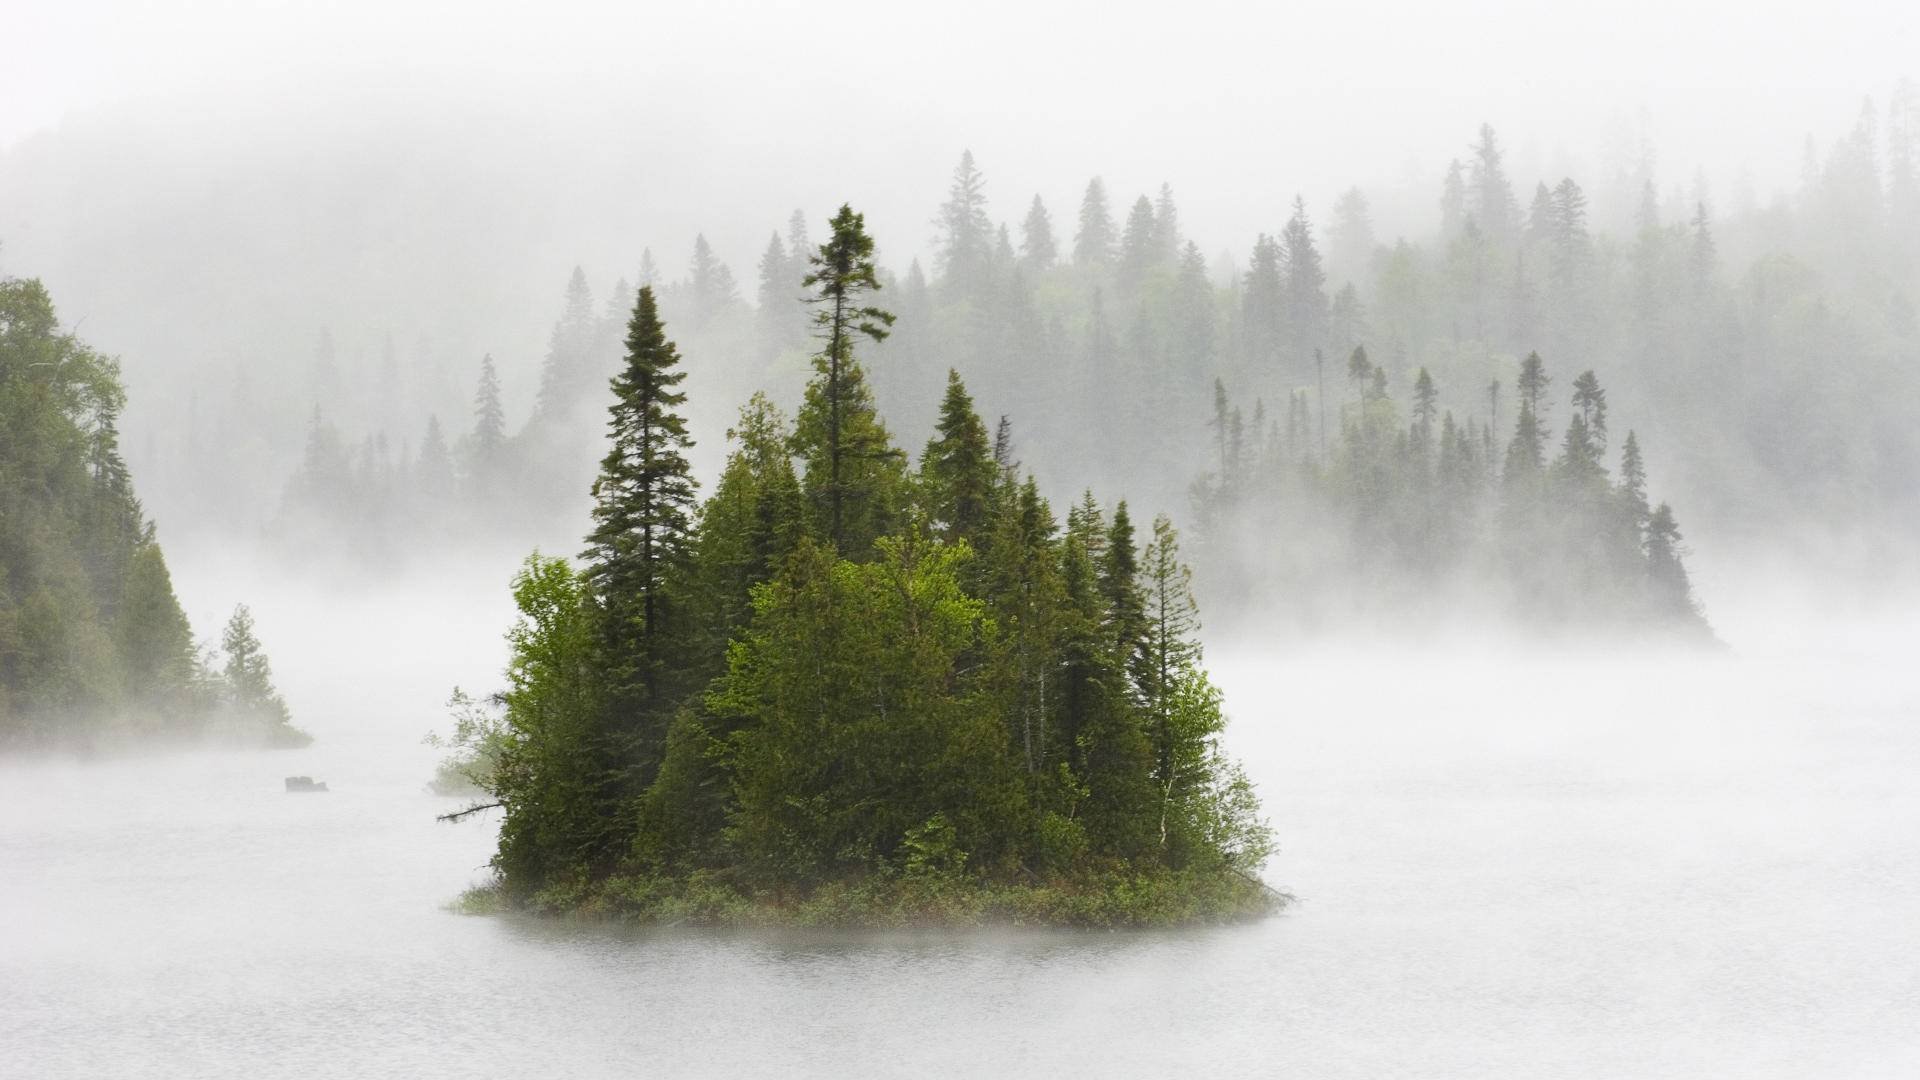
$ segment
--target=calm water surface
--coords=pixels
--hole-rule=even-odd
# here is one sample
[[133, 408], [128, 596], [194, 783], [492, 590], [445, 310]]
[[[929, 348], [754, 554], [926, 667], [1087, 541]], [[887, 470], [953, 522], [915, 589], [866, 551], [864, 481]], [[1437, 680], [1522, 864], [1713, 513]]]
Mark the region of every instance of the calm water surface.
[[[0, 1077], [1255, 1076], [1322, 1077], [1913, 1077], [1920, 1069], [1920, 715], [1911, 623], [1766, 640], [1718, 661], [1323, 652], [1213, 655], [1235, 717], [1234, 743], [1263, 790], [1283, 846], [1266, 876], [1302, 898], [1290, 914], [1246, 927], [1159, 934], [1018, 933], [879, 935], [616, 932], [450, 914], [442, 905], [482, 875], [493, 824], [435, 824], [449, 804], [422, 791], [435, 752], [418, 744], [452, 681], [485, 687], [504, 617], [490, 608], [452, 630], [335, 604], [326, 617], [281, 631], [282, 683], [320, 743], [282, 754], [188, 753], [141, 761], [0, 763]], [[280, 780], [298, 772], [329, 781], [329, 795], [286, 796]], [[449, 642], [444, 663], [405, 662], [425, 639]]]

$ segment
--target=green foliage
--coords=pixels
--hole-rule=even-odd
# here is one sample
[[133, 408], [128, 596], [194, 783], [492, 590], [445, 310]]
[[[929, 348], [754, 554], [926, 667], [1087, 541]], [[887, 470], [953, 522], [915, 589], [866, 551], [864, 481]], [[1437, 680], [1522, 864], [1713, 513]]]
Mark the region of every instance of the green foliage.
[[137, 498], [118, 446], [117, 419], [126, 402], [116, 363], [60, 329], [51, 298], [37, 280], [0, 279], [0, 746], [92, 745], [111, 738], [177, 738], [207, 735], [273, 745], [300, 745], [308, 739], [289, 724], [286, 706], [271, 690], [234, 682], [235, 674], [265, 681], [265, 661], [249, 638], [248, 664], [219, 676], [206, 670], [174, 590], [164, 556]]
[[[1124, 503], [1108, 518], [1089, 493], [1061, 532], [1035, 481], [1018, 477], [1006, 425], [992, 442], [957, 372], [950, 371], [938, 426], [911, 481], [850, 350], [854, 339], [882, 340], [893, 317], [861, 300], [879, 284], [861, 217], [842, 207], [808, 271], [822, 347], [793, 432], [767, 397], [755, 395], [728, 436], [733, 445], [712, 496], [688, 516], [678, 510], [692, 489], [649, 511], [642, 497], [684, 477], [672, 351], [645, 288], [629, 334], [629, 370], [613, 384], [615, 450], [602, 465], [595, 530], [582, 570], [534, 555], [516, 578], [512, 655], [497, 717], [457, 696], [456, 769], [506, 810], [495, 860], [503, 899], [526, 908], [675, 921], [919, 922], [999, 918], [1117, 924], [1223, 917], [1269, 909], [1273, 899], [1247, 877], [1269, 845], [1246, 782], [1219, 751], [1220, 701], [1200, 670], [1192, 595], [1170, 522], [1158, 520], [1143, 563]], [[977, 179], [964, 161], [945, 220], [948, 269], [1012, 258], [1004, 242], [987, 252]], [[1165, 193], [1162, 208], [1135, 212], [1125, 255], [1142, 274], [1173, 259], [1175, 216]], [[636, 670], [676, 690], [648, 698], [660, 740], [633, 739], [629, 705]], [[674, 536], [675, 554], [639, 571], [633, 539], [651, 521]], [[659, 437], [673, 465], [649, 486], [641, 473], [646, 438]], [[670, 654], [632, 631], [674, 610]], [[782, 250], [774, 244], [762, 269], [774, 273]]]
[[593, 488], [595, 526], [588, 538], [586, 574], [598, 600], [593, 608], [600, 654], [597, 666], [613, 733], [632, 742], [643, 782], [663, 752], [669, 700], [685, 683], [682, 650], [690, 624], [678, 583], [690, 554], [695, 486], [685, 452], [693, 443], [678, 412], [686, 396], [675, 388], [685, 379], [674, 344], [667, 339], [652, 287], [640, 288], [628, 325], [626, 365], [612, 382], [608, 450]]
[[903, 495], [905, 458], [892, 444], [853, 350], [856, 338], [884, 341], [895, 317], [887, 311], [862, 303], [862, 296], [881, 287], [873, 259], [874, 242], [865, 230], [863, 217], [844, 205], [831, 222], [832, 236], [809, 261], [812, 268], [802, 284], [813, 291], [815, 331], [824, 348], [814, 357], [815, 378], [809, 383], [794, 436], [793, 449], [805, 462], [805, 492], [813, 513], [815, 531], [849, 556], [864, 557], [875, 539], [895, 529]]

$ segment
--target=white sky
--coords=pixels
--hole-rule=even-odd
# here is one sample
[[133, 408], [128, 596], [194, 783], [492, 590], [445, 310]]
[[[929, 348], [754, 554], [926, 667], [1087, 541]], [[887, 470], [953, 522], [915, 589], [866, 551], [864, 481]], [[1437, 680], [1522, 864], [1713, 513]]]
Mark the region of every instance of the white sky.
[[[732, 156], [731, 173], [775, 157], [902, 224], [923, 222], [960, 148], [972, 148], [988, 172], [997, 215], [1016, 221], [1032, 191], [1044, 191], [1060, 219], [1088, 174], [1104, 173], [1119, 202], [1171, 179], [1188, 222], [1214, 250], [1276, 225], [1295, 190], [1319, 210], [1348, 183], [1403, 184], [1429, 202], [1447, 158], [1461, 154], [1479, 121], [1493, 121], [1512, 150], [1518, 180], [1579, 167], [1641, 124], [1658, 149], [1662, 185], [1689, 182], [1699, 167], [1721, 188], [1745, 170], [1762, 199], [1797, 176], [1802, 138], [1815, 132], [1823, 145], [1850, 127], [1865, 95], [1883, 101], [1895, 79], [1920, 77], [1920, 3], [1606, 3], [1215, 3], [974, 2], [943, 7], [902, 2], [624, 4], [261, 0], [0, 0], [0, 149], [71, 117], [136, 107], [163, 127], [214, 102], [256, 109], [337, 100], [424, 106], [442, 98], [537, 114], [546, 109], [623, 119], [641, 109], [670, 131], [699, 133], [693, 153]], [[792, 192], [755, 219], [752, 236], [794, 204], [822, 212], [837, 198], [775, 175]], [[741, 270], [754, 254], [743, 235], [721, 252]], [[837, 160], [871, 185], [832, 175]]]

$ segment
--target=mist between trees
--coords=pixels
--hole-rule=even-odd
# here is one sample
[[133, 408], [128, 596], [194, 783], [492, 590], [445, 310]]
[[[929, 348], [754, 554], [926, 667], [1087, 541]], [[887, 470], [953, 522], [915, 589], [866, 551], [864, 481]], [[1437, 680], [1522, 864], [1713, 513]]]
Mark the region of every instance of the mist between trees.
[[[1835, 141], [1810, 142], [1798, 189], [1773, 199], [1659, 172], [1649, 149], [1612, 154], [1581, 174], [1513, 177], [1497, 134], [1461, 129], [1457, 165], [1434, 165], [1417, 209], [1403, 205], [1405, 187], [1362, 175], [1342, 198], [1294, 207], [1283, 177], [1174, 177], [1137, 195], [1089, 182], [1041, 197], [995, 184], [992, 160], [958, 169], [946, 195], [929, 188], [923, 227], [877, 238], [896, 332], [868, 357], [875, 394], [889, 417], [908, 428], [932, 422], [945, 369], [961, 369], [988, 420], [1011, 416], [1019, 452], [1053, 499], [1070, 498], [1081, 479], [1187, 521], [1194, 477], [1217, 468], [1213, 385], [1219, 380], [1248, 422], [1258, 407], [1284, 424], [1293, 396], [1308, 394], [1314, 447], [1338, 452], [1343, 413], [1361, 404], [1341, 366], [1363, 346], [1405, 421], [1422, 368], [1459, 426], [1493, 431], [1494, 461], [1505, 458], [1521, 361], [1537, 352], [1554, 378], [1549, 456], [1557, 456], [1571, 381], [1590, 369], [1609, 395], [1612, 468], [1628, 430], [1644, 452], [1653, 502], [1671, 501], [1691, 543], [1774, 542], [1799, 531], [1869, 530], [1911, 539], [1918, 453], [1903, 403], [1915, 401], [1913, 93], [1904, 89]], [[422, 265], [387, 295], [365, 298], [360, 277], [302, 279], [300, 298], [257, 313], [240, 304], [208, 323], [229, 345], [143, 377], [128, 443], [164, 526], [269, 535], [302, 566], [335, 559], [356, 570], [401, 564], [434, 544], [564, 542], [584, 518], [587, 465], [600, 454], [593, 394], [615, 370], [629, 295], [610, 272], [552, 281], [557, 318], [541, 352], [502, 332], [503, 314], [539, 309], [521, 274], [429, 271]], [[790, 407], [808, 373], [798, 283], [808, 217], [770, 217], [752, 256], [732, 262], [691, 234], [652, 237], [653, 253], [623, 272], [629, 288], [650, 282], [689, 356], [695, 428], [723, 429], [732, 403], [759, 389]], [[423, 181], [375, 197], [343, 177], [313, 195], [324, 205], [386, 205], [415, 225], [395, 235], [381, 263], [416, 264], [419, 237], [468, 243], [462, 262], [510, 263], [524, 244], [492, 244], [459, 217], [485, 204], [465, 188], [415, 206]], [[1268, 235], [1194, 236], [1182, 224], [1181, 201], [1227, 181], [1273, 188]], [[59, 181], [56, 144], [8, 165], [18, 177], [38, 163]], [[486, 351], [498, 385], [473, 416]], [[692, 453], [702, 476], [721, 467], [710, 439]], [[886, 258], [932, 239], [925, 262]], [[123, 305], [146, 302], [130, 285], [115, 293]], [[86, 314], [102, 322], [114, 313], [93, 299]]]
[[118, 419], [126, 403], [117, 363], [60, 329], [51, 297], [37, 280], [0, 279], [0, 749], [96, 750], [198, 740], [280, 747], [304, 745], [310, 738], [292, 724], [245, 605], [236, 608], [221, 638], [219, 654], [199, 646], [176, 597], [167, 564], [119, 449]]

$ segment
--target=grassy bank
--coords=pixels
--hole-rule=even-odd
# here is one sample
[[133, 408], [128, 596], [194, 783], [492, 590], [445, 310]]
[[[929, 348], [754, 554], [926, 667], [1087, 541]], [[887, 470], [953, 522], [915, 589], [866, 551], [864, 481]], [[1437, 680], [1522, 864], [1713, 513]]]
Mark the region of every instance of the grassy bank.
[[1100, 928], [1145, 928], [1219, 924], [1252, 920], [1282, 911], [1293, 899], [1238, 871], [1113, 873], [1083, 879], [1027, 882], [992, 882], [975, 878], [925, 875], [873, 876], [800, 888], [752, 888], [705, 871], [686, 876], [618, 875], [602, 880], [549, 888], [525, 897], [513, 897], [495, 884], [469, 890], [452, 907], [470, 915], [515, 911], [555, 917], [640, 924], [734, 927], [832, 927], [885, 928], [1007, 925]]

